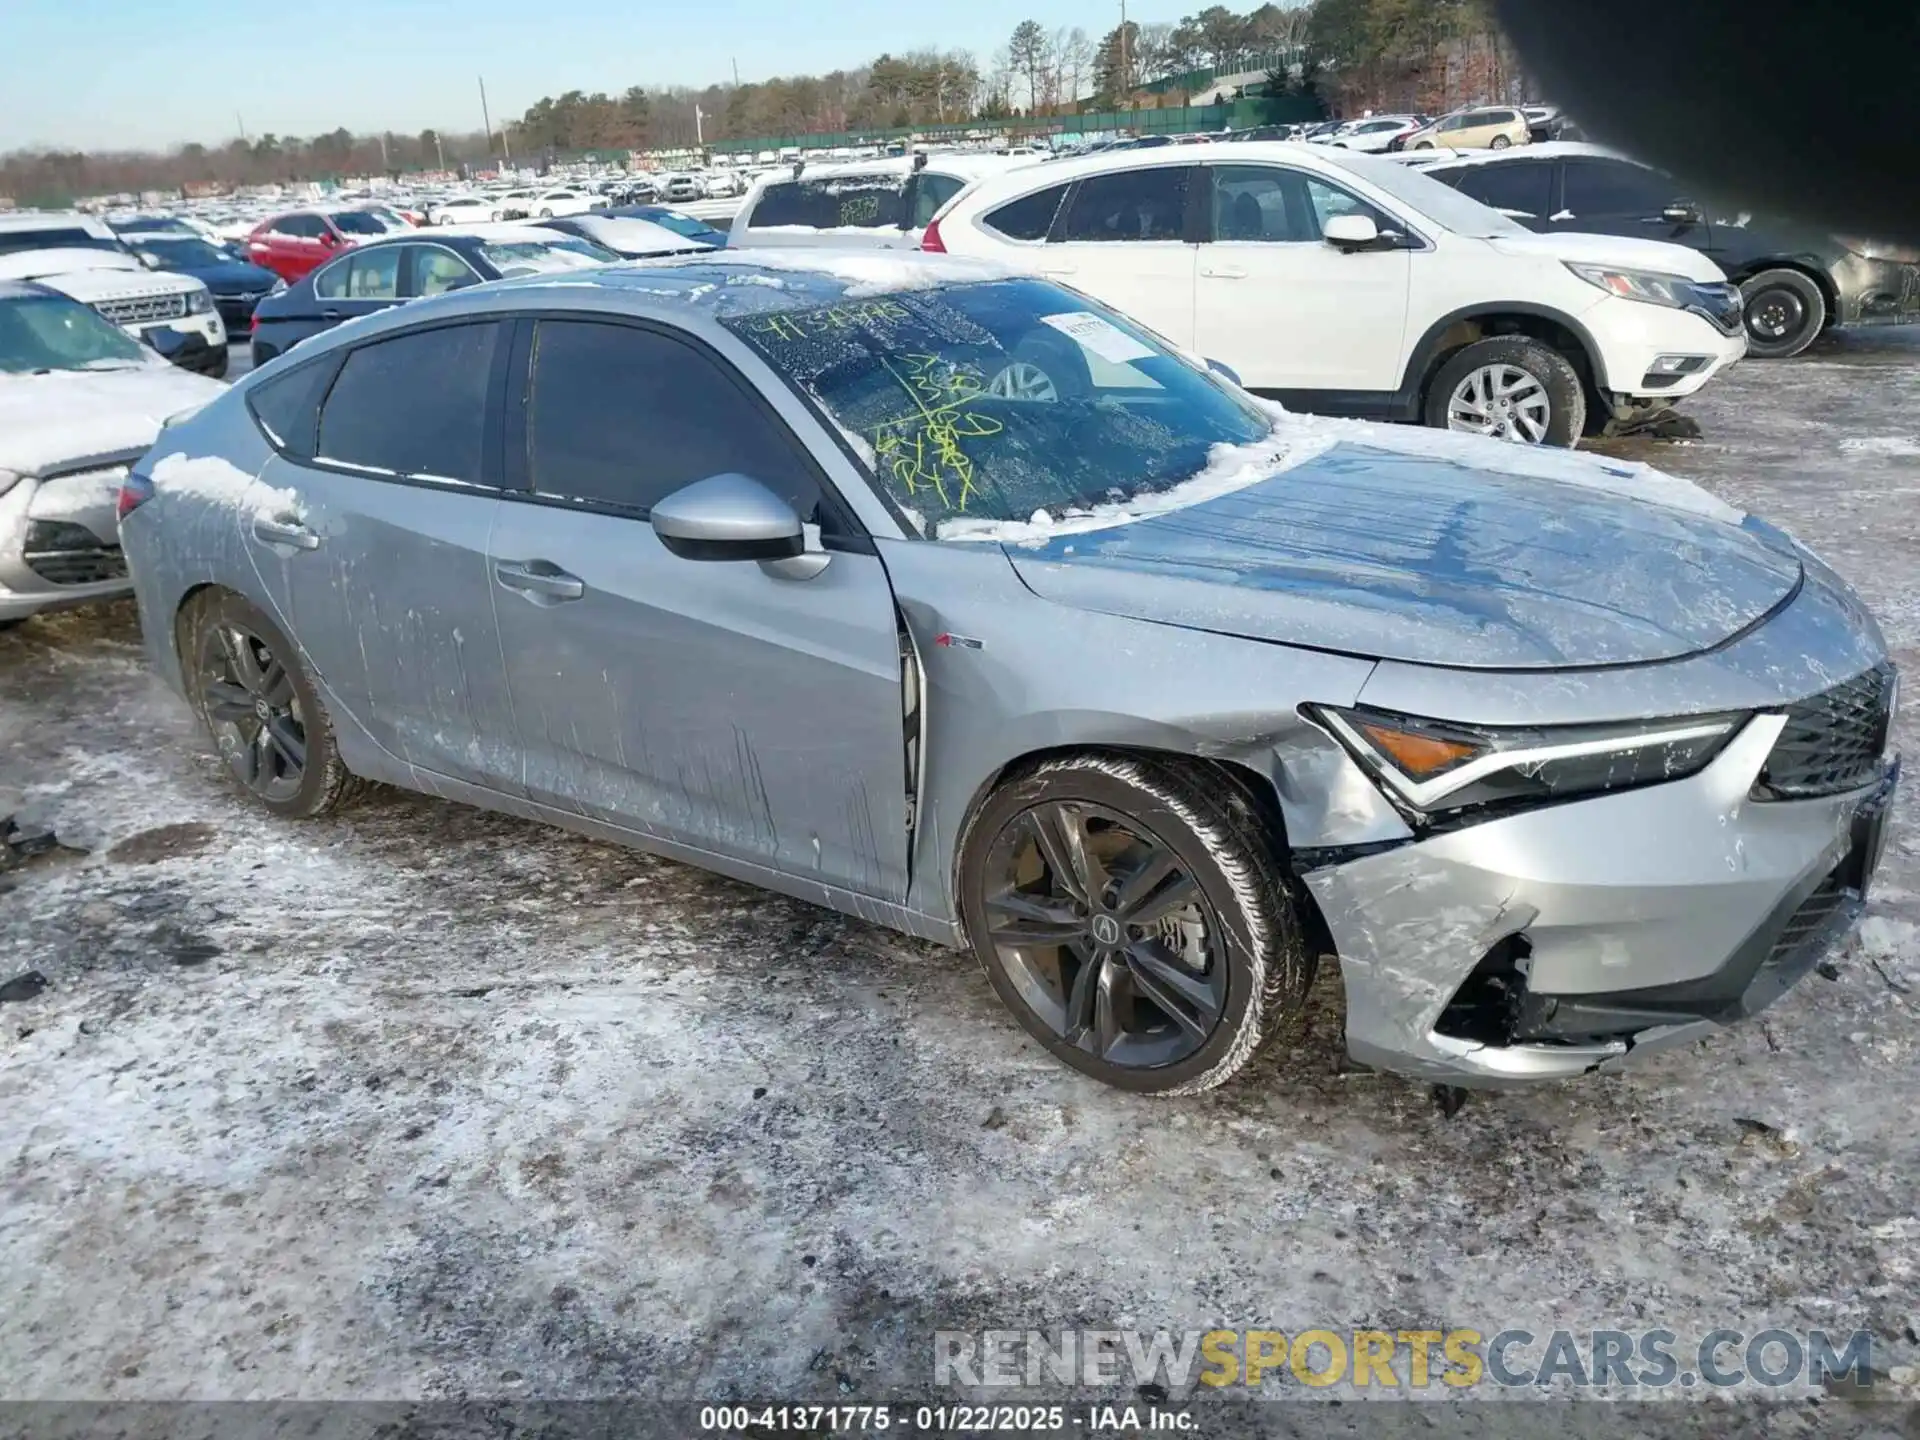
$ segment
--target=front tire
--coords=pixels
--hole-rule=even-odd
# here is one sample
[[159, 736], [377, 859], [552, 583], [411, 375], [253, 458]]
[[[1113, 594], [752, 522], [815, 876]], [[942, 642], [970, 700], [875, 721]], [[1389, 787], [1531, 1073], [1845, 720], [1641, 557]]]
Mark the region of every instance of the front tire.
[[1249, 800], [1230, 785], [1205, 784], [1183, 763], [1090, 753], [1048, 760], [1011, 776], [985, 800], [962, 838], [958, 880], [963, 921], [972, 947], [999, 996], [1029, 1033], [1064, 1063], [1118, 1089], [1161, 1095], [1191, 1094], [1221, 1085], [1244, 1066], [1281, 1019], [1301, 1011], [1313, 969], [1278, 863]]
[[1758, 273], [1740, 284], [1750, 353], [1754, 358], [1781, 359], [1798, 355], [1810, 346], [1826, 326], [1828, 315], [1826, 299], [1818, 284], [1799, 270], [1776, 268]]
[[1514, 442], [1567, 448], [1573, 446], [1585, 431], [1587, 398], [1578, 373], [1564, 356], [1539, 341], [1523, 336], [1498, 336], [1466, 345], [1442, 366], [1430, 384], [1425, 399], [1425, 422], [1431, 427]]
[[355, 798], [363, 785], [341, 761], [328, 715], [294, 647], [262, 612], [233, 592], [207, 591], [189, 603], [179, 620], [180, 646], [189, 700], [207, 728], [233, 782], [268, 811], [289, 818], [316, 818]]

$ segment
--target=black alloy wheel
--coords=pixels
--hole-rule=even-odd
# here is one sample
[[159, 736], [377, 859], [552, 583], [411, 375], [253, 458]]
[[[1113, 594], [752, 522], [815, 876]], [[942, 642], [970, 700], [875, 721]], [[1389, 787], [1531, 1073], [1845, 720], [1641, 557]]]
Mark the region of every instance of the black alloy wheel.
[[1040, 804], [1017, 815], [1001, 832], [989, 853], [984, 904], [999, 961], [1027, 1003], [1061, 1040], [1113, 1065], [1146, 1069], [1178, 1063], [1198, 1051], [1220, 1023], [1227, 998], [1227, 966], [1213, 961], [1219, 922], [1187, 867], [1141, 824], [1105, 807], [1062, 802]]
[[292, 643], [260, 611], [236, 593], [209, 590], [191, 600], [179, 620], [180, 652], [191, 701], [206, 725], [231, 779], [265, 808], [284, 817], [307, 818], [323, 814], [356, 795], [362, 783], [347, 770], [339, 754], [328, 714]]
[[1277, 1021], [1300, 1010], [1313, 973], [1279, 856], [1250, 792], [1181, 758], [1091, 752], [1054, 757], [1011, 772], [971, 816], [960, 843], [959, 900], [967, 937], [995, 989], [1028, 1032], [1061, 1061], [1117, 1088], [1165, 1095], [1195, 1093], [1221, 1084], [1245, 1066]]

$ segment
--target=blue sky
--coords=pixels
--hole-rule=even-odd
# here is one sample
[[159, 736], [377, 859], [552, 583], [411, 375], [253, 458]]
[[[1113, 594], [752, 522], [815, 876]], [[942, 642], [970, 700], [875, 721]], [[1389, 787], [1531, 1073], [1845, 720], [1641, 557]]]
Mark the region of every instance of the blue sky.
[[[35, 145], [160, 148], [188, 140], [220, 144], [234, 136], [239, 112], [249, 134], [309, 135], [343, 125], [358, 131], [478, 130], [481, 124], [475, 77], [484, 73], [494, 121], [519, 114], [538, 97], [571, 89], [615, 91], [631, 84], [702, 84], [729, 78], [736, 59], [743, 81], [859, 64], [882, 52], [937, 46], [973, 50], [983, 64], [1029, 14], [1048, 29], [1079, 24], [1096, 36], [1118, 22], [1118, 0], [1054, 0], [1055, 8], [1039, 8], [1033, 0], [973, 0], [944, 9], [911, 0], [627, 0], [319, 0], [315, 3], [215, 0], [0, 0], [0, 152]], [[1128, 11], [1134, 19], [1176, 19], [1184, 7], [1170, 2], [1162, 15], [1137, 2]]]

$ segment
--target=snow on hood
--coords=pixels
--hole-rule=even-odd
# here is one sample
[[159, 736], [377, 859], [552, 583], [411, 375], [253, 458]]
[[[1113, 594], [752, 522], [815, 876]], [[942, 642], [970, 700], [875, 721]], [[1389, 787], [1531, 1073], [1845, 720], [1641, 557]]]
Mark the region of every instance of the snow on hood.
[[228, 389], [222, 383], [189, 373], [157, 359], [127, 369], [0, 376], [0, 468], [31, 475], [147, 448], [155, 442], [165, 420], [219, 398]]
[[1549, 447], [1525, 446], [1447, 431], [1292, 414], [1273, 402], [1255, 400], [1274, 420], [1269, 436], [1244, 445], [1215, 445], [1202, 472], [1165, 490], [1117, 502], [1053, 513], [1038, 510], [1027, 520], [947, 519], [938, 525], [938, 539], [1040, 546], [1057, 536], [1106, 529], [1162, 515], [1233, 493], [1319, 457], [1341, 444], [1440, 461], [1501, 476], [1537, 479], [1605, 491], [1738, 526], [1746, 515], [1687, 480], [1644, 465]]
[[1503, 253], [1519, 257], [1537, 257], [1678, 275], [1704, 283], [1723, 283], [1727, 276], [1713, 260], [1691, 247], [1655, 240], [1571, 232], [1538, 234], [1530, 233], [1492, 237], [1487, 242]]

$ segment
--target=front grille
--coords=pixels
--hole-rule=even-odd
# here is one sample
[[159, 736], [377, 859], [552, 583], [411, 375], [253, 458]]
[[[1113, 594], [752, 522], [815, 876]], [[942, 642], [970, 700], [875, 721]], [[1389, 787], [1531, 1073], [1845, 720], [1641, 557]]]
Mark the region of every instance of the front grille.
[[93, 309], [117, 325], [143, 324], [182, 318], [187, 314], [188, 297], [184, 294], [161, 294], [148, 296], [105, 299], [94, 302]]
[[1689, 308], [1707, 319], [1726, 334], [1731, 335], [1739, 332], [1743, 323], [1743, 298], [1740, 290], [1735, 285], [1720, 283], [1696, 283], [1692, 285], [1694, 302]]
[[1888, 662], [1787, 708], [1785, 725], [1754, 787], [1753, 798], [1761, 800], [1790, 800], [1842, 793], [1869, 784], [1878, 775], [1888, 739], [1895, 674], [1894, 667]]
[[126, 578], [128, 573], [122, 550], [118, 545], [105, 544], [84, 527], [69, 522], [36, 520], [29, 525], [22, 557], [28, 568], [50, 584], [69, 586], [94, 584]]
[[1820, 935], [1847, 899], [1846, 891], [1836, 873], [1827, 877], [1792, 915], [1771, 948], [1762, 966], [1762, 970], [1790, 961], [1807, 943]]

